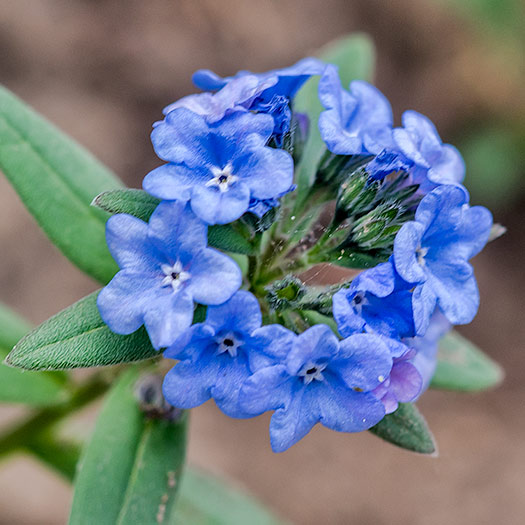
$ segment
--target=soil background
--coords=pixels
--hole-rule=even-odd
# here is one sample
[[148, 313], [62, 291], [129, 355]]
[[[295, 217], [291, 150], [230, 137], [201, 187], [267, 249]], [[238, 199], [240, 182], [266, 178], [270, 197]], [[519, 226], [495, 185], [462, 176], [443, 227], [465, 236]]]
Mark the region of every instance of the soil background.
[[[240, 69], [261, 70], [288, 65], [336, 37], [352, 31], [367, 31], [377, 44], [377, 86], [391, 99], [397, 118], [408, 107], [423, 112], [435, 122], [445, 142], [457, 143], [482, 121], [525, 122], [525, 102], [519, 71], [523, 72], [523, 54], [495, 54], [481, 30], [441, 2], [358, 0], [261, 0], [255, 1], [141, 0], [0, 0], [0, 81], [98, 156], [132, 187], [140, 187], [142, 177], [159, 163], [148, 140], [152, 122], [161, 118], [161, 108], [192, 90], [190, 73], [199, 68], [209, 68], [225, 75]], [[507, 226], [508, 234], [488, 247], [474, 262], [481, 292], [481, 308], [476, 321], [460, 330], [502, 364], [506, 371], [505, 384], [493, 391], [472, 396], [430, 390], [419, 403], [440, 445], [439, 459], [416, 456], [387, 445], [368, 433], [357, 435], [338, 434], [319, 427], [289, 451], [278, 455], [271, 453], [267, 432], [268, 416], [245, 421], [229, 420], [210, 402], [192, 412], [189, 461], [244, 486], [291, 523], [441, 525], [522, 524], [525, 516], [525, 356], [525, 273], [523, 267], [525, 201], [522, 183], [514, 189], [512, 203], [492, 207], [497, 221]], [[73, 267], [43, 235], [4, 178], [0, 178], [0, 299], [37, 324], [96, 288], [96, 284]], [[60, 524], [66, 521], [72, 491], [64, 482], [22, 454], [0, 464], [0, 525]], [[76, 421], [78, 432], [89, 435], [96, 412], [93, 408]], [[1, 407], [0, 427], [21, 416], [19, 408]]]

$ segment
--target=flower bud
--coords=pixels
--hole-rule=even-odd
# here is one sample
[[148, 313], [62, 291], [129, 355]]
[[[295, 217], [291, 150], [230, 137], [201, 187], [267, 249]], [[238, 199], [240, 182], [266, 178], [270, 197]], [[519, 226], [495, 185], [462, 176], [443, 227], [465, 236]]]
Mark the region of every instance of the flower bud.
[[283, 279], [276, 281], [266, 288], [268, 293], [267, 298], [271, 308], [276, 311], [281, 311], [287, 309], [291, 309], [296, 308], [299, 302], [306, 292], [306, 289], [301, 280], [295, 276], [291, 275], [287, 275]]

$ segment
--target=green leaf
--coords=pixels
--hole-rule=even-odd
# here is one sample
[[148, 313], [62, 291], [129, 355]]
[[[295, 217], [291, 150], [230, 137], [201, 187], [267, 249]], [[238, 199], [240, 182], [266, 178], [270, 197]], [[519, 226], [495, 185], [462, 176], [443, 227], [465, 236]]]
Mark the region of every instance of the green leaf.
[[415, 452], [426, 454], [436, 454], [436, 444], [433, 436], [429, 429], [425, 420], [416, 407], [416, 406], [410, 403], [401, 403], [396, 411], [387, 415], [376, 425], [370, 429], [370, 432], [383, 439], [399, 447]]
[[434, 388], [464, 391], [480, 391], [496, 386], [502, 381], [504, 374], [500, 366], [486, 355], [472, 343], [456, 332], [452, 331], [441, 339], [439, 347], [437, 367], [430, 386]]
[[[99, 195], [93, 200], [93, 205], [99, 207], [112, 214], [119, 213], [127, 213], [147, 222], [160, 201], [142, 190], [134, 189], [127, 189], [105, 192]], [[208, 244], [213, 247], [224, 251], [248, 255], [254, 253], [254, 249], [251, 243], [228, 223], [227, 225], [213, 225], [208, 228]]]
[[254, 254], [254, 248], [250, 242], [238, 232], [229, 224], [223, 225], [216, 225], [208, 227], [208, 244], [213, 247], [227, 252], [231, 252], [246, 255]]
[[124, 336], [113, 333], [101, 319], [96, 303], [98, 292], [94, 292], [50, 318], [23, 338], [15, 347], [6, 359], [8, 365], [29, 370], [58, 370], [82, 367], [105, 366], [148, 359], [160, 355], [152, 347], [146, 331], [142, 328], [132, 334]]
[[[34, 407], [40, 407], [47, 406], [62, 402], [69, 396], [63, 387], [64, 377], [57, 374], [40, 374], [20, 371], [9, 367], [1, 362], [0, 367], [0, 403], [22, 403]], [[3, 360], [7, 355], [9, 351], [31, 328], [30, 324], [10, 310], [4, 305], [0, 304], [0, 359]]]
[[107, 250], [105, 239], [105, 227], [106, 213], [89, 206], [92, 200], [99, 192], [120, 187], [120, 181], [90, 154], [44, 119], [6, 89], [0, 86], [0, 167], [30, 212], [51, 240], [74, 264], [91, 276], [104, 283], [110, 280], [118, 268]]
[[348, 249], [342, 249], [341, 251], [331, 253], [326, 255], [322, 253], [319, 255], [327, 257], [323, 260], [315, 261], [316, 263], [321, 262], [325, 262], [350, 269], [361, 269], [372, 268], [385, 261], [386, 260], [364, 253], [356, 252], [352, 252]]
[[[375, 55], [374, 47], [370, 38], [364, 34], [355, 34], [333, 41], [319, 51], [318, 56], [325, 61], [339, 66], [339, 72], [343, 86], [347, 88], [350, 82], [356, 79], [371, 80], [374, 71]], [[318, 117], [323, 109], [319, 101], [317, 91], [319, 78], [312, 78], [304, 86], [297, 95], [294, 101], [294, 109], [303, 113], [307, 113], [310, 119], [310, 134], [301, 160], [297, 169], [297, 202], [302, 203], [313, 180], [317, 164], [325, 148], [317, 125]]]
[[115, 190], [102, 193], [96, 196], [92, 203], [92, 205], [100, 208], [111, 214], [124, 213], [132, 215], [146, 222], [148, 222], [155, 209], [161, 201], [142, 190], [138, 189], [126, 189], [122, 190]]
[[119, 380], [108, 396], [99, 416], [93, 436], [83, 452], [79, 466], [70, 518], [70, 525], [96, 524], [101, 525], [156, 525], [167, 521], [174, 505], [185, 454], [186, 432], [186, 417], [176, 423], [163, 418], [149, 419], [140, 409], [135, 394], [138, 372], [130, 368]]
[[169, 521], [170, 525], [187, 525], [191, 524], [208, 525], [274, 525], [283, 524], [283, 521], [277, 519], [259, 503], [239, 489], [229, 486], [220, 480], [191, 469], [187, 469], [182, 478], [180, 492], [174, 511], [173, 520]]

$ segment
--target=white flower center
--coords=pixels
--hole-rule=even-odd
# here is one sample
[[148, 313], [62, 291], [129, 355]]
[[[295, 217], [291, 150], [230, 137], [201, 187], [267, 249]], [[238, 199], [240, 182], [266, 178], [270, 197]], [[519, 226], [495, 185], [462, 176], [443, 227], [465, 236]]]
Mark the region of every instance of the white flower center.
[[323, 377], [322, 371], [326, 368], [327, 364], [320, 364], [309, 361], [302, 368], [299, 372], [298, 376], [303, 378], [304, 384], [306, 385], [310, 384], [313, 380], [322, 381], [324, 380], [324, 375]]
[[417, 261], [420, 266], [425, 267], [426, 263], [425, 258], [428, 253], [429, 249], [428, 247], [418, 247], [420, 248], [416, 249], [416, 253]]
[[213, 176], [213, 178], [206, 182], [205, 186], [209, 187], [214, 186], [218, 187], [221, 193], [226, 192], [233, 183], [238, 180], [238, 177], [232, 174], [233, 167], [229, 162], [224, 168], [220, 168], [213, 166], [210, 170]]
[[227, 352], [231, 357], [236, 357], [238, 352], [239, 347], [242, 347], [243, 341], [238, 339], [233, 332], [228, 332], [215, 339], [218, 345], [217, 354], [222, 354]]
[[174, 292], [178, 291], [182, 284], [186, 281], [191, 277], [190, 273], [183, 270], [182, 262], [178, 261], [172, 265], [166, 264], [161, 264], [161, 270], [165, 276], [162, 282], [162, 286], [171, 286]]

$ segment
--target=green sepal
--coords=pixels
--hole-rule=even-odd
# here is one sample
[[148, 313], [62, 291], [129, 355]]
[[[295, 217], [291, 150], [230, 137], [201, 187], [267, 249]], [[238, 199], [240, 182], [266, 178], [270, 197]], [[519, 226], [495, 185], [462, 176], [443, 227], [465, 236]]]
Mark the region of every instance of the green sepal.
[[[158, 205], [161, 201], [151, 196], [142, 190], [136, 189], [127, 189], [105, 192], [99, 195], [93, 200], [92, 204], [112, 214], [121, 213], [127, 213], [147, 222]], [[208, 244], [213, 247], [224, 251], [248, 255], [255, 253], [251, 243], [230, 224], [209, 226], [208, 231]]]
[[496, 386], [503, 380], [504, 374], [502, 368], [485, 354], [471, 342], [453, 330], [440, 340], [437, 367], [431, 382], [431, 388], [461, 391], [479, 391], [488, 389]]
[[101, 318], [96, 303], [98, 292], [94, 292], [50, 318], [21, 339], [5, 360], [11, 366], [31, 370], [60, 370], [84, 367], [104, 366], [137, 361], [154, 357], [160, 354], [152, 347], [146, 330], [142, 328], [130, 335], [120, 335], [113, 333]]
[[85, 448], [80, 459], [69, 523], [73, 525], [95, 524], [100, 525], [115, 525], [173, 523], [172, 515], [185, 456], [187, 416], [170, 411], [148, 415], [141, 410], [138, 398], [138, 387], [140, 378], [136, 369], [132, 368], [122, 375], [108, 395], [97, 421], [93, 436]]
[[423, 454], [428, 454], [437, 455], [437, 447], [433, 436], [425, 420], [414, 404], [408, 403], [400, 403], [398, 409], [394, 412], [385, 416], [381, 421], [369, 430], [372, 433], [384, 440], [407, 450]]
[[6, 89], [0, 86], [0, 168], [16, 191], [24, 204], [53, 243], [79, 268], [102, 283], [107, 283], [118, 269], [110, 255], [105, 242], [105, 222], [107, 217], [105, 213], [90, 206], [91, 201], [98, 193], [123, 186], [120, 181], [88, 152], [48, 122]]

